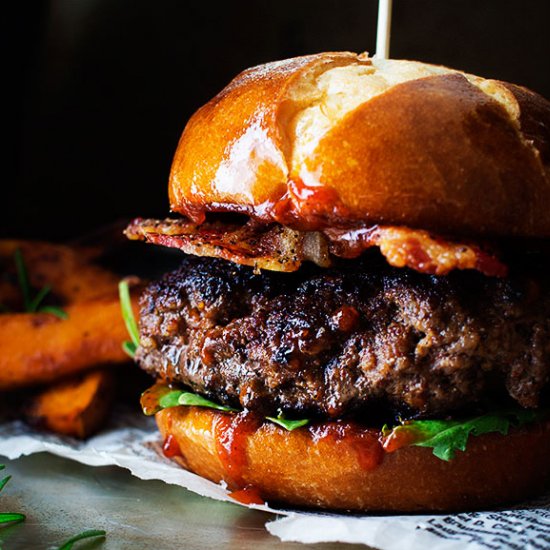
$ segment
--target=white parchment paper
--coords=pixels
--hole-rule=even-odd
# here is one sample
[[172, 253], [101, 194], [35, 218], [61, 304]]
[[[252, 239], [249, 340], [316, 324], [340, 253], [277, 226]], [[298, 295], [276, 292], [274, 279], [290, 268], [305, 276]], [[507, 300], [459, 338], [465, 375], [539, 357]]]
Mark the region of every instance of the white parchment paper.
[[[274, 509], [267, 506], [252, 505], [248, 507], [278, 514], [277, 519], [266, 524], [267, 531], [283, 540], [306, 543], [329, 542], [342, 542], [366, 544], [382, 550], [456, 550], [460, 549], [475, 550], [529, 550], [550, 549], [550, 496], [503, 511], [423, 516], [381, 516], [308, 513]], [[120, 410], [115, 414], [116, 419], [109, 428], [84, 443], [36, 431], [17, 421], [0, 424], [0, 455], [13, 459], [34, 453], [45, 451], [92, 466], [116, 465], [127, 469], [140, 479], [156, 479], [184, 487], [203, 496], [235, 503], [224, 488], [186, 471], [158, 454], [159, 436], [153, 419], [144, 417], [137, 413]]]

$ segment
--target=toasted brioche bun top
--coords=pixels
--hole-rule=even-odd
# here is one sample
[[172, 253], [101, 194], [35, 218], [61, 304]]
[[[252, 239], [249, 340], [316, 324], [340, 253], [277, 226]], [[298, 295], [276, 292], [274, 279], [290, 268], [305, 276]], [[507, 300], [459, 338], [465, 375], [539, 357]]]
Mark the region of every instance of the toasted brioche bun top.
[[385, 224], [399, 224], [451, 234], [462, 235], [550, 237], [550, 101], [522, 87], [500, 81], [488, 80], [444, 67], [404, 60], [379, 60], [343, 51], [294, 58], [245, 70], [190, 119], [180, 139], [171, 170], [169, 185], [170, 208], [200, 223], [208, 211], [242, 212], [266, 222], [274, 221], [297, 228], [317, 229], [322, 227]]

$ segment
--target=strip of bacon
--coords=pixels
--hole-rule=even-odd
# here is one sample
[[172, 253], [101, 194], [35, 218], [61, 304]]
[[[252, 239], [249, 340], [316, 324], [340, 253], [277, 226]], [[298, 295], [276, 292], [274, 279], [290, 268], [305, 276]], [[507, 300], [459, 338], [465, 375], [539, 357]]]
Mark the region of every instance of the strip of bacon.
[[252, 222], [242, 225], [214, 222], [206, 222], [200, 225], [181, 219], [159, 221], [136, 219], [126, 229], [125, 233], [131, 240], [144, 240], [150, 243], [178, 248], [186, 253], [200, 256], [217, 257], [259, 269], [289, 272], [296, 271], [304, 260], [309, 260], [326, 267], [330, 264], [327, 242], [320, 234], [312, 232], [299, 232], [278, 224], [264, 225]]
[[355, 258], [368, 248], [378, 247], [389, 263], [397, 267], [408, 267], [427, 274], [444, 275], [456, 269], [475, 269], [486, 275], [502, 277], [507, 276], [507, 267], [494, 255], [481, 249], [477, 244], [450, 241], [432, 235], [427, 231], [395, 226], [376, 226], [351, 230], [327, 229], [321, 232], [299, 231], [277, 224], [266, 225], [251, 221], [243, 225], [214, 222], [206, 222], [200, 225], [183, 219], [169, 219], [164, 221], [135, 219], [124, 232], [131, 240], [143, 240], [155, 244], [178, 248], [187, 253], [201, 256], [218, 257], [254, 268], [288, 272], [296, 271], [303, 261], [312, 261], [323, 267], [329, 266], [331, 257]]
[[507, 266], [500, 261], [496, 256], [483, 250], [477, 245], [461, 242], [452, 242], [431, 234], [427, 231], [395, 226], [371, 226], [373, 227], [348, 230], [327, 229], [324, 233], [330, 240], [330, 251], [333, 255], [345, 258], [354, 258], [358, 256], [366, 249], [373, 246], [377, 246], [385, 257], [390, 265], [397, 267], [408, 267], [423, 273], [435, 275], [445, 275], [456, 269], [475, 269], [488, 276], [506, 277], [508, 271]]

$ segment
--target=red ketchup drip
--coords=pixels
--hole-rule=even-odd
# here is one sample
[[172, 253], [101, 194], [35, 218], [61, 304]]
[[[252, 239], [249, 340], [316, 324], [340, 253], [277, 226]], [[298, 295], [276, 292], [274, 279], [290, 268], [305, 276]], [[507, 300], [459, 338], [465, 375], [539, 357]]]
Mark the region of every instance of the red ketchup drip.
[[297, 222], [304, 228], [317, 229], [325, 224], [323, 220], [333, 217], [339, 217], [344, 218], [349, 215], [348, 210], [342, 203], [336, 190], [322, 185], [307, 185], [300, 179], [288, 181], [288, 190], [285, 195], [265, 209], [269, 212], [274, 220], [282, 224]]
[[177, 456], [182, 456], [182, 454], [178, 443], [175, 437], [170, 433], [165, 439], [162, 446], [163, 454], [168, 458], [173, 458]]
[[246, 505], [253, 504], [263, 505], [266, 503], [262, 497], [258, 488], [253, 486], [247, 486], [245, 488], [231, 492], [229, 495], [230, 497], [239, 502]]
[[181, 203], [176, 206], [175, 205], [171, 208], [175, 211], [180, 213], [195, 223], [199, 224], [204, 222], [206, 215], [206, 209], [204, 205], [200, 204], [191, 204], [193, 203], [178, 201]]
[[310, 429], [314, 442], [327, 438], [333, 439], [336, 443], [345, 441], [350, 443], [356, 454], [358, 462], [361, 468], [368, 471], [375, 469], [383, 461], [384, 455], [384, 450], [379, 439], [380, 434], [378, 430], [364, 428], [352, 422], [333, 422], [319, 426], [312, 426]]
[[246, 486], [244, 479], [248, 465], [247, 452], [247, 445], [249, 437], [257, 430], [261, 423], [259, 419], [246, 411], [241, 413], [233, 415], [218, 415], [214, 422], [214, 433], [217, 451], [218, 456], [227, 475], [226, 481], [230, 487], [239, 488]]

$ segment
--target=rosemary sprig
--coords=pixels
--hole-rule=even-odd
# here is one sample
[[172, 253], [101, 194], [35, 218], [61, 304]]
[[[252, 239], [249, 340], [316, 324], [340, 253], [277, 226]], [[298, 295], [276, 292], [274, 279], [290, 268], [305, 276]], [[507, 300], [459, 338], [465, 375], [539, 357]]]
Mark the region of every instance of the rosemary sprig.
[[[86, 530], [72, 537], [60, 545], [56, 550], [72, 550], [74, 544], [82, 540], [97, 537], [106, 537], [106, 531], [92, 529], [90, 530]], [[13, 525], [17, 523], [23, 522], [26, 518], [25, 514], [8, 512], [6, 513], [0, 513], [0, 528], [7, 526], [6, 524]], [[10, 480], [12, 476], [7, 476], [0, 481], [0, 492]], [[5, 466], [0, 464], [0, 470], [4, 470]]]
[[[24, 311], [30, 313], [48, 313], [56, 316], [61, 319], [68, 319], [68, 314], [62, 309], [55, 306], [41, 306], [42, 302], [51, 290], [51, 286], [47, 285], [40, 289], [33, 298], [32, 291], [29, 281], [28, 271], [24, 259], [21, 249], [16, 249], [14, 253], [14, 258], [19, 286], [23, 297]], [[6, 306], [0, 306], [2, 311], [7, 312]]]
[[59, 546], [57, 550], [71, 550], [76, 542], [86, 539], [98, 537], [106, 537], [106, 531], [102, 530], [86, 530], [72, 537]]
[[[4, 527], [8, 524], [13, 525], [17, 523], [23, 522], [26, 518], [25, 514], [18, 513], [8, 512], [6, 513], [0, 513], [0, 528]], [[11, 478], [11, 476], [5, 476], [0, 482], [0, 492], [4, 488]], [[0, 465], [0, 470], [4, 469], [6, 465]]]
[[[7, 476], [0, 481], [0, 493], [2, 490], [11, 478], [11, 476]], [[5, 467], [5, 465], [1, 464], [0, 465], [0, 470], [3, 470]]]
[[1, 480], [0, 481], [0, 491], [2, 491], [2, 490], [9, 481], [11, 479], [11, 475], [7, 476]]
[[45, 313], [49, 313], [56, 316], [61, 319], [64, 320], [68, 319], [69, 315], [62, 309], [58, 307], [54, 306], [43, 306], [37, 310], [38, 312]]
[[4, 527], [4, 524], [8, 524], [12, 525], [23, 522], [26, 518], [25, 514], [17, 513], [0, 513], [0, 528]]

